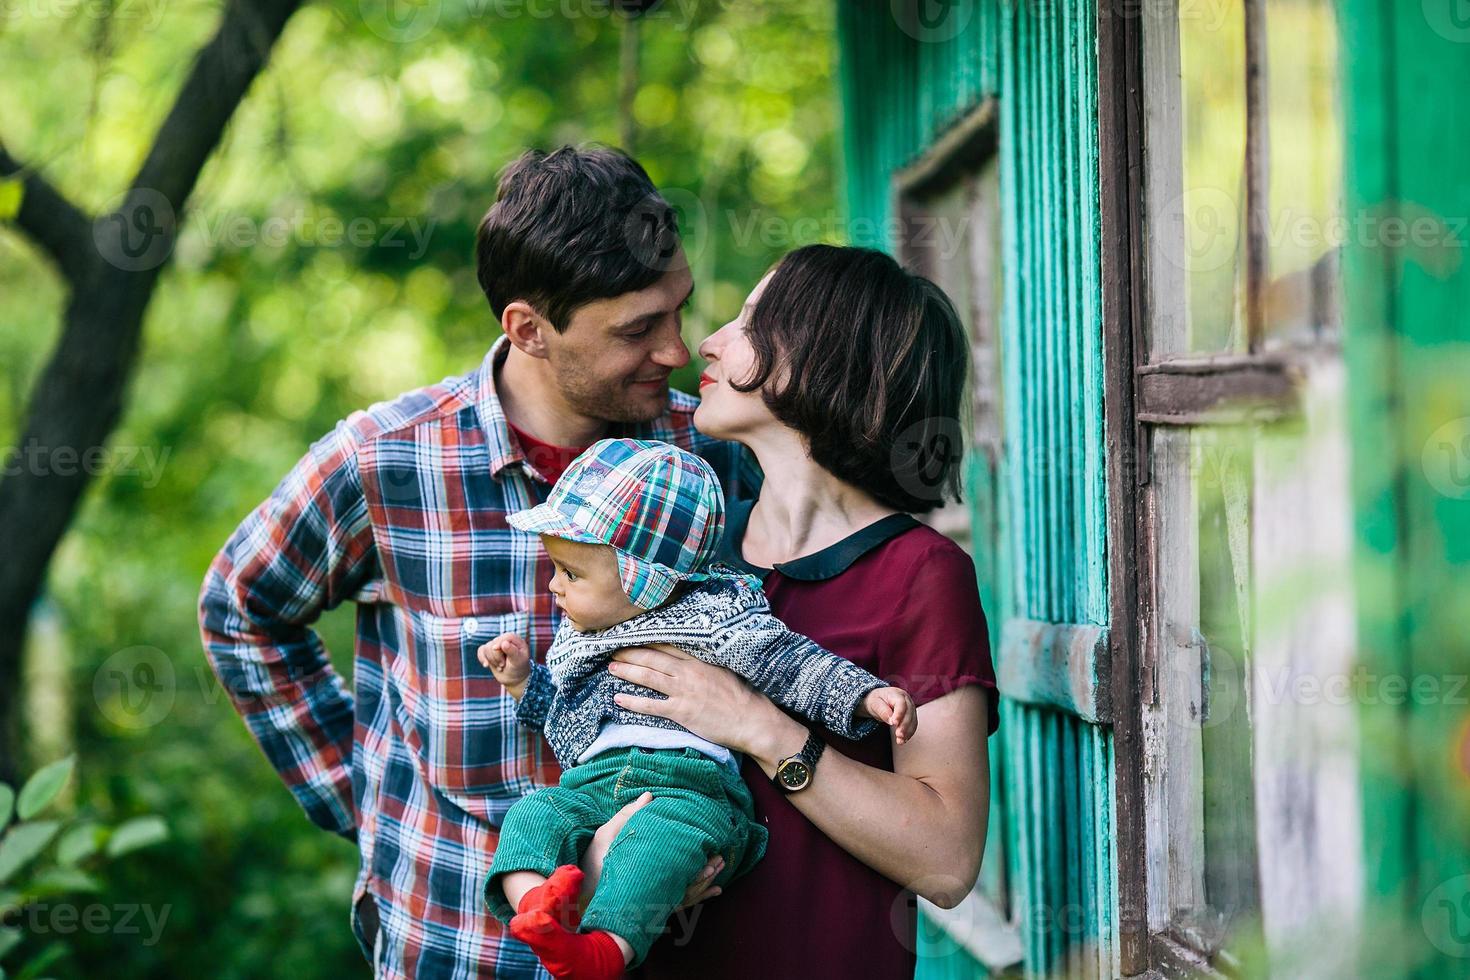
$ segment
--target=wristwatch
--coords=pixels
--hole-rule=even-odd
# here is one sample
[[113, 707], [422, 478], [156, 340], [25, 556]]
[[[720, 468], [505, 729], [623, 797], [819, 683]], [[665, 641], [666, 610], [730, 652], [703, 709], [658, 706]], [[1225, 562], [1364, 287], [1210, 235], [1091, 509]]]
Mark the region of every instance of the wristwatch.
[[814, 733], [809, 733], [808, 737], [800, 751], [796, 754], [779, 761], [772, 779], [774, 785], [786, 792], [796, 792], [809, 786], [813, 776], [817, 762], [827, 744]]

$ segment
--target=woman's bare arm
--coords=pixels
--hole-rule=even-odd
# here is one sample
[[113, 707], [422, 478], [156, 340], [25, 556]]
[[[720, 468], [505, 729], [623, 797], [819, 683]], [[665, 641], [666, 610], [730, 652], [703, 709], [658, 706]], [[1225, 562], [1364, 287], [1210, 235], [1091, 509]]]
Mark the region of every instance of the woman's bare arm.
[[[989, 776], [986, 742], [989, 702], [983, 689], [969, 685], [919, 707], [917, 734], [894, 750], [895, 773], [867, 766], [831, 750], [823, 754], [810, 787], [791, 795], [792, 803], [834, 842], [882, 874], [942, 907], [953, 907], [969, 892], [979, 872], [987, 827]], [[808, 730], [728, 670], [701, 662], [677, 650], [632, 649], [618, 652], [610, 668], [619, 676], [667, 695], [667, 700], [618, 695], [618, 702], [629, 709], [670, 718], [704, 738], [749, 754], [769, 777], [779, 760], [798, 752]]]

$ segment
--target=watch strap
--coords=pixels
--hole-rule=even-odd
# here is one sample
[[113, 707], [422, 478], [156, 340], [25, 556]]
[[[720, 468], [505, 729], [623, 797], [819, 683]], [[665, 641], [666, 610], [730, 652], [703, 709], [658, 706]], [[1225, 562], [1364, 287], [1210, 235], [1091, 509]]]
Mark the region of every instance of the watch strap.
[[793, 760], [798, 760], [805, 764], [809, 773], [808, 781], [802, 788], [809, 784], [815, 773], [816, 764], [826, 747], [826, 743], [813, 732], [809, 731], [808, 736], [802, 747], [795, 755], [784, 758], [777, 762], [776, 771], [771, 778], [772, 783], [778, 788], [788, 793], [796, 791], [782, 783], [780, 776], [782, 770], [786, 763]]
[[816, 733], [811, 731], [799, 754], [809, 767], [814, 769], [817, 762], [827, 746], [825, 741], [818, 737]]

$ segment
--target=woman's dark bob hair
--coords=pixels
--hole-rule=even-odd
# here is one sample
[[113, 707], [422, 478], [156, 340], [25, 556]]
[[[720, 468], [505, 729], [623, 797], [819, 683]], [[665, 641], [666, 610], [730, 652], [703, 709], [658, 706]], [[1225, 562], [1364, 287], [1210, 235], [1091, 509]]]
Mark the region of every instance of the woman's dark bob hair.
[[795, 250], [781, 259], [749, 317], [747, 334], [756, 356], [755, 374], [734, 387], [745, 392], [760, 389], [774, 416], [806, 437], [814, 461], [836, 476], [864, 490], [885, 505], [911, 514], [931, 511], [950, 499], [959, 500], [962, 453], [960, 414], [964, 400], [969, 352], [966, 332], [950, 299], [930, 280], [905, 270], [886, 253], [862, 248], [813, 245]]

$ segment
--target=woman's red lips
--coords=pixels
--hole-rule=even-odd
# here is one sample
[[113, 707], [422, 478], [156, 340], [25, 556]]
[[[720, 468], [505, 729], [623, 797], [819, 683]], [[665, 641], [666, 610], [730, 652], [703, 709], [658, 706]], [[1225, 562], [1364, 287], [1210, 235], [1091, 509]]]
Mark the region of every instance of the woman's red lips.
[[699, 387], [702, 388], [707, 385], [718, 383], [706, 373], [702, 373], [699, 377]]

